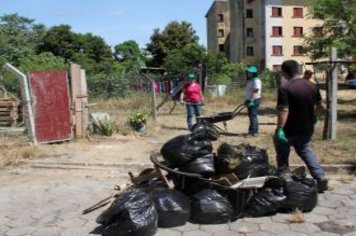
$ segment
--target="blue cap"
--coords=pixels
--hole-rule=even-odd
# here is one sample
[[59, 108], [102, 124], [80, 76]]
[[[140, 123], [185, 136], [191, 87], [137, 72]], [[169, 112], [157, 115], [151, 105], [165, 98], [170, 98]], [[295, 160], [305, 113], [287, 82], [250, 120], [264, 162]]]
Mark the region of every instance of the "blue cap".
[[246, 70], [248, 72], [253, 73], [257, 73], [258, 72], [256, 67], [254, 66], [248, 66]]
[[187, 78], [190, 79], [195, 79], [196, 78], [196, 74], [191, 72], [192, 73], [188, 73]]

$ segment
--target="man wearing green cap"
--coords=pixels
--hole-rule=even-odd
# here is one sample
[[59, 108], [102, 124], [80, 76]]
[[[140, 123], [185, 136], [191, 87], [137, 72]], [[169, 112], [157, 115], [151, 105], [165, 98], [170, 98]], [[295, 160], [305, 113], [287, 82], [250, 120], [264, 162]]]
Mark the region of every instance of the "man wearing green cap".
[[248, 133], [245, 137], [253, 137], [257, 136], [259, 131], [258, 122], [258, 111], [260, 103], [261, 97], [261, 93], [262, 85], [261, 81], [258, 77], [257, 75], [258, 69], [254, 66], [251, 65], [246, 68], [247, 80], [246, 92], [245, 99], [246, 97], [245, 105], [247, 106], [248, 110], [249, 120], [250, 124], [249, 125]]

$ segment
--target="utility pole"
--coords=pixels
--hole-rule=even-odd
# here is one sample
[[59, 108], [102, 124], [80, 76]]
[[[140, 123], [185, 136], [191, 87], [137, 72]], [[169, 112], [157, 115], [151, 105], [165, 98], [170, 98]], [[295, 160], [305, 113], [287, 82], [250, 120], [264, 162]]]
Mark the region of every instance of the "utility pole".
[[328, 94], [327, 92], [328, 100], [327, 98], [328, 104], [328, 120], [327, 135], [327, 139], [332, 140], [336, 140], [337, 132], [337, 103], [338, 75], [337, 54], [337, 50], [336, 48], [332, 48], [330, 57], [331, 65], [328, 75]]

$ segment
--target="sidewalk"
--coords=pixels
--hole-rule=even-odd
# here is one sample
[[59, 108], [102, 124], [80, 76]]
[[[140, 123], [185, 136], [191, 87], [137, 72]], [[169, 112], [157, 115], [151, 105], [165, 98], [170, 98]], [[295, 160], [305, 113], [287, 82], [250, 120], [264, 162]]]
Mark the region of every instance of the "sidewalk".
[[[0, 171], [0, 226], [0, 235], [9, 236], [72, 236], [93, 235], [93, 230], [98, 226], [95, 222], [95, 218], [101, 213], [102, 208], [86, 215], [81, 215], [81, 211], [107, 196], [116, 184], [123, 184], [128, 180], [114, 173], [106, 173], [102, 175], [93, 175], [92, 170], [79, 170], [37, 169], [35, 170], [27, 166], [8, 171]], [[214, 225], [196, 225], [188, 223], [184, 226], [168, 229], [158, 229], [157, 236], [170, 236], [181, 235], [186, 236], [217, 235], [221, 236], [238, 235], [348, 235], [356, 235], [356, 182], [342, 183], [337, 176], [332, 176], [331, 184], [331, 190], [319, 196], [318, 206], [310, 213], [305, 213], [305, 222], [300, 224], [289, 224], [290, 214], [278, 214], [273, 216], [257, 218], [245, 218], [228, 224]]]

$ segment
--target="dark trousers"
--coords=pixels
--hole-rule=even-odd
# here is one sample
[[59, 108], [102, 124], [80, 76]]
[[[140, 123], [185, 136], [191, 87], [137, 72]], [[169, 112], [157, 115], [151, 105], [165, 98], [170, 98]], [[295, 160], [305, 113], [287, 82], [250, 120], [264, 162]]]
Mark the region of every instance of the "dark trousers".
[[201, 112], [201, 108], [200, 106], [202, 105], [198, 104], [188, 104], [186, 105], [187, 113], [187, 124], [189, 129], [191, 130], [193, 126], [192, 117], [193, 119], [193, 113], [196, 117], [200, 116]]
[[283, 143], [279, 141], [275, 134], [274, 139], [274, 143], [277, 156], [277, 167], [280, 168], [289, 166], [289, 157], [291, 145], [294, 148], [298, 156], [303, 160], [307, 167], [310, 173], [314, 179], [319, 180], [325, 176], [324, 172], [319, 164], [317, 159], [310, 147], [311, 134], [306, 135], [300, 135], [291, 137], [287, 137], [289, 143]]
[[258, 118], [258, 114], [260, 103], [260, 99], [255, 99], [254, 102], [255, 105], [252, 107], [248, 107], [249, 124], [249, 128], [248, 132], [251, 134], [257, 134], [259, 130]]

